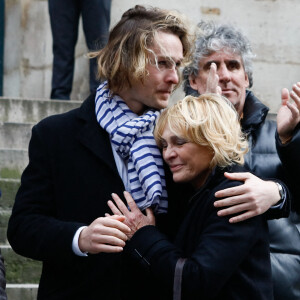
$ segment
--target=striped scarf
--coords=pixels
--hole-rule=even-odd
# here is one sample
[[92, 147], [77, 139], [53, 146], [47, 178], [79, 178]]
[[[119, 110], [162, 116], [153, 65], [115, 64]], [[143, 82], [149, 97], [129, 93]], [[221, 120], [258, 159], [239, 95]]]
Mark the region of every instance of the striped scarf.
[[151, 206], [155, 213], [166, 213], [168, 205], [164, 171], [162, 158], [153, 136], [153, 131], [156, 119], [160, 115], [159, 111], [150, 109], [141, 116], [139, 116], [132, 112], [123, 100], [117, 95], [111, 95], [110, 91], [107, 87], [107, 82], [105, 81], [98, 87], [95, 100], [96, 104], [96, 116], [100, 126], [108, 132], [110, 136], [111, 142], [116, 151], [128, 164], [128, 177], [130, 185], [130, 192], [133, 198], [141, 210]]

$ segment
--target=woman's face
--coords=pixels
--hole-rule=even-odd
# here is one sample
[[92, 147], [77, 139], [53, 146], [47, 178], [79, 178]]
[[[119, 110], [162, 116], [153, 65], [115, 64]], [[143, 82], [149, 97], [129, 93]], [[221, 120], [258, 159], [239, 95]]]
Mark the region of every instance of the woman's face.
[[164, 130], [162, 135], [162, 139], [163, 157], [165, 161], [169, 166], [172, 173], [174, 182], [189, 182], [196, 188], [201, 187], [205, 182], [207, 178], [210, 173], [210, 163], [213, 157], [213, 152], [209, 147], [205, 146], [201, 146], [191, 142], [188, 142], [184, 137], [178, 136], [171, 132], [167, 125]]

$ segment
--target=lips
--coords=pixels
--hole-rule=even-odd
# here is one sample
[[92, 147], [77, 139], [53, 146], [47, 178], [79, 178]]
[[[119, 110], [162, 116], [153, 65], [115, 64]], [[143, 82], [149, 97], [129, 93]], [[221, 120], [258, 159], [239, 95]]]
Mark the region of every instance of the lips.
[[176, 165], [170, 165], [169, 167], [172, 173], [176, 172], [177, 171], [182, 168], [183, 165], [182, 164], [178, 164]]
[[158, 91], [159, 93], [170, 94], [172, 93], [172, 90], [162, 90]]
[[235, 93], [236, 92], [235, 89], [222, 89], [222, 94], [226, 95], [227, 94]]

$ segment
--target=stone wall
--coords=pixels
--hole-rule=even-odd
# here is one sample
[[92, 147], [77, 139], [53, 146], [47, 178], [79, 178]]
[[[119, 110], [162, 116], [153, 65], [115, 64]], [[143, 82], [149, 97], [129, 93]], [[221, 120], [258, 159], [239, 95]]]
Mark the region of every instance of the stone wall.
[[[4, 74], [3, 95], [9, 97], [36, 98], [49, 98], [50, 96], [52, 69], [52, 40], [48, 10], [48, 1], [44, 0], [6, 0], [5, 19], [5, 38], [4, 61]], [[82, 30], [80, 30], [75, 56], [76, 56], [75, 71], [73, 85], [72, 99], [83, 99], [88, 93], [88, 60], [85, 56], [87, 51]]]
[[[192, 22], [196, 23], [203, 19], [211, 19], [217, 22], [224, 22], [239, 26], [252, 42], [254, 51], [256, 55], [254, 66], [254, 92], [271, 108], [272, 112], [276, 112], [280, 101], [280, 88], [285, 87], [290, 88], [295, 81], [300, 80], [300, 41], [299, 37], [300, 25], [298, 21], [300, 13], [300, 0], [200, 0], [171, 1], [161, 0], [158, 5], [163, 8], [175, 9], [189, 16]], [[4, 85], [4, 96], [10, 97], [41, 98], [48, 98], [50, 93], [52, 53], [52, 42], [48, 12], [48, 3], [44, 0], [6, 0], [5, 40]], [[83, 99], [88, 93], [88, 62], [85, 56], [86, 52], [85, 40], [81, 29], [76, 50], [76, 63], [72, 99]], [[156, 6], [158, 1], [152, 0], [112, 0], [112, 26], [116, 23], [124, 11], [136, 4], [140, 4]], [[182, 97], [183, 93], [178, 90], [172, 98], [176, 99]]]

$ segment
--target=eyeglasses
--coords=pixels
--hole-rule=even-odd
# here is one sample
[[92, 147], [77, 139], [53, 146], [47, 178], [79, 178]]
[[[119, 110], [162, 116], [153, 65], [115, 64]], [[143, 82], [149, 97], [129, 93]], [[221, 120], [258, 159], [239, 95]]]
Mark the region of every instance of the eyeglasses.
[[169, 70], [173, 70], [173, 69], [177, 71], [180, 69], [181, 65], [181, 61], [177, 62], [176, 63], [173, 59], [166, 57], [160, 57], [153, 59], [149, 60], [149, 63], [157, 67], [158, 70], [162, 71]]

